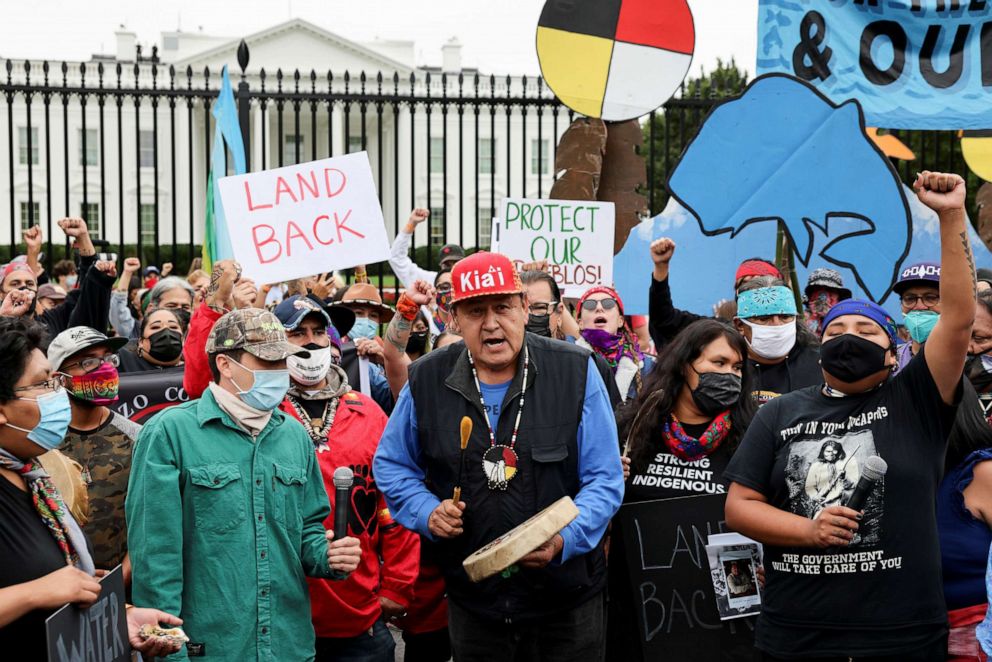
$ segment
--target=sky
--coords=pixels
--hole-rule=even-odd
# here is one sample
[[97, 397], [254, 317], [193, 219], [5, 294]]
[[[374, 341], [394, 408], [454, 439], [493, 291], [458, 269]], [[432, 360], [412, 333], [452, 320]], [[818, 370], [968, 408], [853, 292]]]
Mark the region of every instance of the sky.
[[[160, 32], [177, 29], [236, 37], [247, 35], [292, 18], [303, 18], [351, 40], [369, 41], [375, 38], [414, 40], [418, 65], [440, 65], [441, 45], [454, 35], [463, 43], [463, 65], [494, 74], [536, 74], [540, 72], [535, 50], [535, 28], [545, 0], [351, 0], [93, 0], [34, 0], [30, 2], [0, 1], [4, 8], [4, 20], [0, 22], [0, 56], [14, 59], [87, 60], [93, 53], [114, 53], [115, 31], [122, 25], [135, 32], [148, 53], [151, 44], [160, 42]], [[691, 75], [714, 68], [718, 58], [734, 59], [753, 76], [756, 48], [757, 0], [688, 0], [696, 23], [696, 48]]]

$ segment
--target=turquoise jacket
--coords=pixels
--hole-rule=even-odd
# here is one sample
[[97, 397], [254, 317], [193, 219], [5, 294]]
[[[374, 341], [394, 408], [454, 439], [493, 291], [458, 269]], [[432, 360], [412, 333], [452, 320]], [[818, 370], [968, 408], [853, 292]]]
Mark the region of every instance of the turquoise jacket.
[[[200, 399], [162, 411], [143, 427], [135, 448], [126, 505], [135, 605], [154, 607], [180, 616], [191, 644], [203, 644], [205, 656], [212, 660], [313, 660], [315, 651], [306, 576], [332, 578], [323, 523], [331, 509], [313, 447], [303, 427], [278, 410], [255, 440], [235, 424], [207, 390]], [[165, 659], [187, 660], [187, 649]]]

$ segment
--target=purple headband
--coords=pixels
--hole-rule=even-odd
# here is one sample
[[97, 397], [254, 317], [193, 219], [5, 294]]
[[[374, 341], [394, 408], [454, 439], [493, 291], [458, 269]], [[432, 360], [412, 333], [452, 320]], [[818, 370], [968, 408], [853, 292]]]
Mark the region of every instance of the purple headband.
[[839, 302], [832, 307], [824, 317], [822, 323], [822, 328], [826, 329], [832, 321], [841, 316], [848, 315], [859, 315], [870, 319], [879, 325], [887, 334], [893, 343], [897, 335], [896, 326], [892, 317], [879, 305], [871, 301], [858, 299], [848, 299]]

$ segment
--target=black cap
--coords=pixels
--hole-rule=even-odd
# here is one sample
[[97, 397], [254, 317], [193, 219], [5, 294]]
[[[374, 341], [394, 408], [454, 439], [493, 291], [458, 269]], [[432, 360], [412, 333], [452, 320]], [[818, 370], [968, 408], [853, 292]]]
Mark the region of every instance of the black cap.
[[464, 258], [465, 254], [464, 250], [459, 244], [446, 244], [440, 249], [439, 256], [439, 262], [442, 266], [448, 262], [454, 263]]

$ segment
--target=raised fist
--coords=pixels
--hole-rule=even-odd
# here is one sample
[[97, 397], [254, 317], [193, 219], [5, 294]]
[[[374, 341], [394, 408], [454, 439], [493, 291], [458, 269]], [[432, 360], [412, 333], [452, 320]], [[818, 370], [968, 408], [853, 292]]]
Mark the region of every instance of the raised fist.
[[668, 264], [673, 257], [676, 247], [675, 243], [671, 238], [664, 237], [658, 239], [651, 243], [650, 247], [651, 257], [655, 264]]
[[78, 238], [84, 235], [88, 234], [88, 228], [85, 220], [78, 217], [68, 217], [59, 220], [58, 225], [67, 236]]
[[416, 280], [412, 287], [408, 289], [406, 293], [413, 302], [420, 306], [427, 306], [434, 298], [434, 290], [430, 284], [423, 280]]
[[956, 174], [925, 171], [918, 174], [913, 186], [920, 201], [928, 207], [937, 212], [946, 211], [954, 209], [964, 209], [966, 194], [966, 184], [964, 179]]

